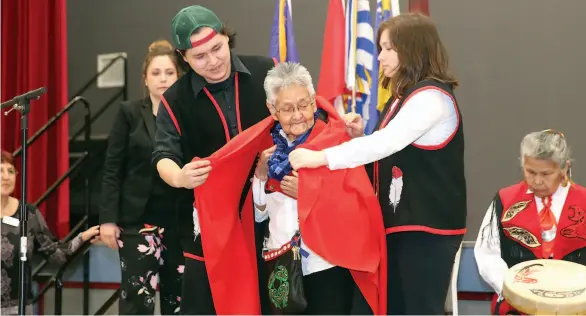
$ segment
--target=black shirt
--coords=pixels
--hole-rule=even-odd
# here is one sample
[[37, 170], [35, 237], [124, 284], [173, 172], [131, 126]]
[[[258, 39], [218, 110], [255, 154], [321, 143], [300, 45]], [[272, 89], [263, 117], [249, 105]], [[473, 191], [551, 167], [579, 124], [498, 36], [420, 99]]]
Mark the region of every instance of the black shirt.
[[[170, 219], [168, 212], [171, 205], [168, 193], [166, 190], [167, 186], [160, 177], [155, 167], [153, 169], [153, 177], [151, 191], [148, 201], [145, 207], [145, 210], [142, 216], [142, 222], [153, 225], [164, 227], [168, 227], [173, 223]], [[156, 122], [156, 117], [153, 113], [153, 118]], [[158, 128], [155, 124], [155, 130]]]

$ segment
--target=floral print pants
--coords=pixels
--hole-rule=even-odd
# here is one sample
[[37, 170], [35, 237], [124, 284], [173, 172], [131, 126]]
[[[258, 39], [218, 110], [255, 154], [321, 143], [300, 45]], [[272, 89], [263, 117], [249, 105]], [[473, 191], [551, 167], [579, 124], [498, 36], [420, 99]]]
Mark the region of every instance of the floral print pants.
[[184, 264], [184, 259], [178, 237], [171, 229], [166, 230], [160, 227], [145, 224], [144, 226], [124, 227], [119, 242], [119, 251], [121, 270], [121, 288], [119, 304], [119, 315], [153, 315], [155, 311], [155, 299], [157, 288], [160, 292], [161, 315], [179, 315]]

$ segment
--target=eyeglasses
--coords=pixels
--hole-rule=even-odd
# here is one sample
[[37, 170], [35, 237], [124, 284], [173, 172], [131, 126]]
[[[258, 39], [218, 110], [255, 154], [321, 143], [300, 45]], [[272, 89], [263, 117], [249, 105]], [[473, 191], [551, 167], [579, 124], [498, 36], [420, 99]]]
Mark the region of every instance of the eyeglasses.
[[288, 105], [282, 108], [277, 108], [277, 107], [273, 105], [273, 106], [277, 112], [285, 116], [292, 116], [295, 112], [296, 109], [300, 112], [306, 111], [309, 107], [313, 105], [315, 101], [313, 100], [301, 100], [296, 106], [290, 105]]

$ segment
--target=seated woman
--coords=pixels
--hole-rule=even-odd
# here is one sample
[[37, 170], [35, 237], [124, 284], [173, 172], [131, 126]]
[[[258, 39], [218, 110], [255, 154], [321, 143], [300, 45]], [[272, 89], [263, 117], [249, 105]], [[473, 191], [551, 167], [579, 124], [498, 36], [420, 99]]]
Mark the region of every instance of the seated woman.
[[586, 232], [574, 229], [574, 209], [586, 209], [586, 188], [571, 182], [570, 176], [570, 149], [562, 133], [550, 130], [527, 134], [521, 142], [521, 160], [524, 176], [524, 181], [499, 190], [489, 207], [481, 225], [474, 251], [480, 275], [495, 291], [492, 307], [492, 314], [504, 315], [517, 312], [502, 298], [502, 290], [505, 276], [509, 268], [521, 262], [538, 259], [553, 259], [570, 261], [586, 265]]
[[[19, 232], [20, 206], [22, 202], [11, 196], [14, 191], [17, 172], [14, 165], [12, 155], [2, 150], [1, 157], [1, 215], [2, 219], [1, 230], [2, 239], [1, 244], [1, 315], [18, 315], [19, 261]], [[77, 237], [66, 243], [61, 243], [54, 238], [39, 210], [31, 205], [27, 205], [28, 216], [28, 250], [29, 256], [34, 252], [39, 253], [52, 262], [59, 264], [65, 263], [66, 259], [85, 242], [99, 235], [99, 226], [95, 226], [84, 232], [80, 233]], [[26, 314], [32, 314], [32, 292], [29, 290]], [[30, 287], [31, 270], [27, 274], [28, 283]]]
[[[297, 173], [293, 172], [287, 158], [289, 152], [307, 140], [315, 124], [319, 114], [324, 112], [317, 109], [311, 75], [304, 66], [292, 64], [280, 64], [268, 72], [265, 82], [265, 89], [267, 96], [267, 105], [276, 123], [271, 132], [275, 146], [264, 152], [253, 179], [253, 197], [255, 204], [255, 218], [258, 223], [269, 219], [269, 235], [265, 242], [265, 250], [277, 250], [300, 234], [297, 205]], [[300, 241], [301, 264], [303, 276], [303, 287], [307, 301], [306, 314], [349, 314], [354, 287], [352, 277], [347, 269], [335, 266], [312, 251], [303, 241], [302, 235]]]

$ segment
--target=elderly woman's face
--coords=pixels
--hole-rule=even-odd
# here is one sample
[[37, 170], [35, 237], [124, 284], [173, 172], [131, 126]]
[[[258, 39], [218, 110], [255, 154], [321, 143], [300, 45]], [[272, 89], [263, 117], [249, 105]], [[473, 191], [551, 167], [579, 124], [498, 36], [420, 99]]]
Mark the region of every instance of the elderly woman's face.
[[16, 176], [17, 173], [15, 168], [12, 164], [8, 163], [1, 163], [1, 196], [10, 196], [14, 191]]
[[544, 197], [552, 194], [556, 192], [559, 186], [566, 178], [567, 168], [562, 169], [557, 163], [549, 160], [542, 160], [526, 156], [524, 158], [523, 165], [524, 177], [529, 187], [534, 194], [539, 197]]
[[301, 135], [314, 125], [314, 113], [316, 110], [315, 100], [309, 93], [307, 88], [297, 85], [292, 85], [280, 90], [276, 97], [276, 101], [274, 105], [275, 109], [273, 113], [273, 117], [280, 122], [284, 132], [293, 139]]

